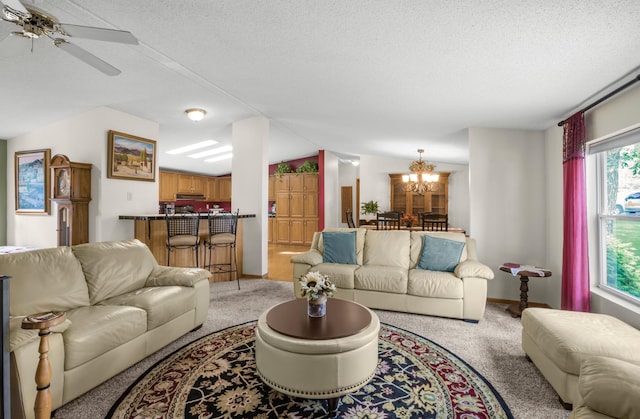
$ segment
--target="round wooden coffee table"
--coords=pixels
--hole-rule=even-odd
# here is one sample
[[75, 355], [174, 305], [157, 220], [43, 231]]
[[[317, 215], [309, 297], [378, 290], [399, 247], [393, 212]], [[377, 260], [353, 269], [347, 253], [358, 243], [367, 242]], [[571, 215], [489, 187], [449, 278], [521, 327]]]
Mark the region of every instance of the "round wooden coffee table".
[[325, 317], [312, 318], [307, 315], [307, 299], [298, 299], [279, 304], [266, 311], [260, 316], [256, 329], [255, 355], [257, 371], [264, 383], [276, 390], [292, 396], [313, 399], [327, 399], [330, 411], [335, 412], [340, 396], [356, 391], [367, 383], [374, 375], [378, 360], [378, 336], [380, 324], [377, 315], [360, 304], [345, 300], [330, 298], [327, 302], [327, 313]]

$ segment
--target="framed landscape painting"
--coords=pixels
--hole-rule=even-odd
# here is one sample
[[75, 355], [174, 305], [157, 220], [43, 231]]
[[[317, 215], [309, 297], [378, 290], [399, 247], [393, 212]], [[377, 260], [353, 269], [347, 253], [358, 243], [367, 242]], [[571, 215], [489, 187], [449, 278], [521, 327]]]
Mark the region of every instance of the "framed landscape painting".
[[49, 168], [50, 156], [50, 149], [44, 149], [40, 150], [22, 151], [15, 152], [15, 212], [18, 214], [38, 214], [40, 215], [49, 214], [50, 206], [49, 196], [50, 192], [49, 180], [50, 178]]
[[134, 180], [155, 182], [155, 171], [156, 141], [110, 130], [108, 133], [108, 160], [107, 177], [114, 179]]

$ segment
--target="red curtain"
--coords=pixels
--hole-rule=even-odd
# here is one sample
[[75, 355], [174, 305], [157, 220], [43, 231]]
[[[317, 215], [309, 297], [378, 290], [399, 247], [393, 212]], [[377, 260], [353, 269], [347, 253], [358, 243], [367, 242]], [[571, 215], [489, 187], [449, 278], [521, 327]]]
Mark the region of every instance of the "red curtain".
[[564, 125], [563, 146], [563, 170], [564, 228], [561, 309], [588, 312], [590, 311], [590, 292], [587, 225], [586, 211], [585, 152], [585, 128], [583, 114], [579, 112], [567, 119]]

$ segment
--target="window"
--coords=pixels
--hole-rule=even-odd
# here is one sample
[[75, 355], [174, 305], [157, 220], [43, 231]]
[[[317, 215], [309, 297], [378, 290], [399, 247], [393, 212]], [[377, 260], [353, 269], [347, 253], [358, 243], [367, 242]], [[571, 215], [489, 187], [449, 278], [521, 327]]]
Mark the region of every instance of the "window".
[[600, 288], [616, 294], [640, 305], [640, 129], [635, 129], [589, 146], [589, 153], [597, 153], [597, 165], [599, 186], [598, 191], [599, 244]]

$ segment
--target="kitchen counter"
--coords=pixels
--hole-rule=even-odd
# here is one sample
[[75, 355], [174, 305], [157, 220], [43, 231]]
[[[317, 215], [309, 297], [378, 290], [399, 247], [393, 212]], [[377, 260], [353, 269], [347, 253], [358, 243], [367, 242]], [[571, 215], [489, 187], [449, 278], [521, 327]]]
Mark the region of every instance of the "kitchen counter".
[[[120, 215], [119, 218], [121, 220], [164, 220], [168, 216], [181, 216], [185, 215], [194, 216], [198, 216], [202, 219], [207, 219], [208, 215], [205, 211], [205, 213], [197, 213], [175, 214], [170, 215], [160, 214], [150, 214], [128, 215]], [[250, 218], [256, 218], [256, 214], [239, 214], [238, 217], [239, 219]], [[232, 214], [230, 213], [223, 213], [226, 214]], [[222, 214], [216, 214], [219, 215], [224, 215]]]
[[[119, 220], [132, 220], [134, 224], [134, 237], [147, 245], [159, 264], [165, 266], [167, 265], [167, 250], [166, 246], [167, 238], [166, 217], [181, 216], [186, 214], [167, 215], [163, 214], [139, 214], [135, 215], [120, 215]], [[242, 278], [243, 260], [243, 219], [256, 218], [256, 214], [239, 214], [236, 235], [236, 245], [238, 268], [238, 274]], [[188, 267], [193, 267], [195, 263], [194, 256], [192, 249], [175, 249], [171, 255], [171, 266]], [[199, 228], [201, 243], [208, 235], [207, 213], [193, 213], [186, 216], [198, 216], [200, 220]], [[213, 263], [228, 263], [230, 254], [228, 248], [217, 248], [212, 252]], [[212, 270], [211, 282], [229, 281], [229, 273], [216, 273]], [[199, 246], [199, 259], [201, 265], [204, 260], [204, 246]], [[230, 279], [235, 281], [235, 276]]]

